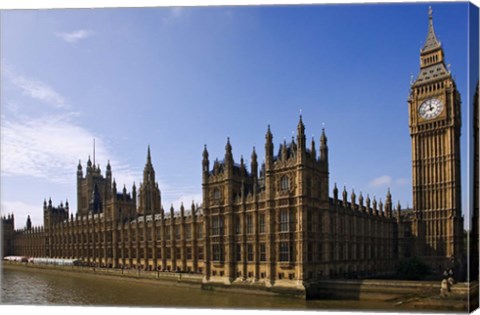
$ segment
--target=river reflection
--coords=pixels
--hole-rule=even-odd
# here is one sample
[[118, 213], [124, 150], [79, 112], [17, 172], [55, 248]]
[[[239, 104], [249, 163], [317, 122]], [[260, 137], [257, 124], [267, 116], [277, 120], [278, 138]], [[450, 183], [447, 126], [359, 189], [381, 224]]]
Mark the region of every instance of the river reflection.
[[160, 282], [140, 282], [112, 277], [100, 277], [95, 275], [59, 272], [54, 273], [32, 269], [19, 270], [7, 268], [3, 269], [1, 303], [12, 305], [72, 305], [95, 306], [132, 306], [202, 308], [266, 309], [293, 309], [302, 310], [306, 309], [329, 310], [383, 310], [388, 309], [395, 310], [394, 304], [385, 302], [351, 301], [306, 301], [299, 299], [282, 297], [242, 294], [226, 292], [210, 291]]

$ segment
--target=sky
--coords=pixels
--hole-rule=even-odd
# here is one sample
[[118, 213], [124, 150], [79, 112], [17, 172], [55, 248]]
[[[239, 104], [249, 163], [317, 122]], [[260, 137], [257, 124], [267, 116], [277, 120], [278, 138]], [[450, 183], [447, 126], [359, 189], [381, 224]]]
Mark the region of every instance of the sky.
[[[216, 158], [223, 159], [227, 137], [231, 141], [235, 162], [243, 156], [248, 166], [253, 146], [262, 162], [267, 125], [271, 125], [276, 153], [281, 142], [291, 140], [301, 113], [309, 143], [313, 136], [317, 145], [323, 127], [328, 138], [330, 170], [330, 191], [334, 185], [384, 200], [389, 187], [395, 203], [399, 200], [403, 207], [412, 206], [411, 171], [411, 145], [408, 126], [408, 97], [411, 78], [419, 73], [419, 52], [427, 36], [429, 3], [394, 3], [388, 4], [329, 4], [307, 5], [65, 9], [35, 10], [5, 10], [1, 12], [1, 215], [15, 213], [16, 228], [23, 228], [28, 214], [34, 226], [43, 225], [43, 200], [51, 198], [54, 206], [68, 199], [71, 213], [76, 213], [76, 171], [79, 160], [84, 168], [89, 157], [93, 158], [93, 143], [95, 138], [95, 161], [100, 164], [103, 175], [108, 160], [118, 187], [139, 187], [149, 144], [164, 207], [178, 209], [181, 202], [201, 204], [201, 162], [204, 145], [208, 148], [211, 163]], [[468, 79], [468, 3], [434, 3], [432, 7], [435, 29], [462, 97], [462, 185], [467, 186], [468, 105], [471, 101]], [[466, 188], [462, 196], [464, 212], [468, 206]]]

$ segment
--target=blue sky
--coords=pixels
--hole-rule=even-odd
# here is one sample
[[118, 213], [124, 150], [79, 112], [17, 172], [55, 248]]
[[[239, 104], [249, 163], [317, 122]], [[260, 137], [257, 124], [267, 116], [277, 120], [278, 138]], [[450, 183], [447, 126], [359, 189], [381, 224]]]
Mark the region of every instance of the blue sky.
[[[242, 154], [248, 165], [253, 145], [262, 161], [264, 154], [264, 136], [269, 123], [274, 136], [275, 152], [282, 141], [291, 138], [301, 111], [308, 138], [314, 137], [318, 147], [321, 130], [325, 127], [329, 145], [330, 183], [383, 199], [389, 186], [395, 202], [412, 205], [411, 178], [411, 147], [408, 126], [407, 100], [411, 75], [417, 76], [419, 68], [419, 51], [427, 35], [429, 3], [401, 4], [308, 5], [286, 6], [136, 8], [2, 11], [1, 16], [1, 192], [2, 214], [15, 212], [16, 228], [24, 227], [27, 214], [31, 215], [34, 226], [43, 224], [42, 207], [44, 198], [52, 198], [54, 205], [68, 198], [72, 212], [76, 211], [76, 167], [79, 160], [85, 165], [96, 140], [96, 159], [103, 171], [109, 159], [118, 187], [140, 183], [149, 144], [164, 207], [179, 206], [180, 201], [201, 203], [201, 155], [205, 143], [212, 159], [223, 158], [226, 140], [229, 136], [237, 163]], [[463, 100], [462, 159], [462, 180], [466, 186], [467, 105], [472, 99], [467, 94], [467, 20], [468, 5], [464, 3], [434, 3], [433, 8], [435, 32], [442, 43]]]

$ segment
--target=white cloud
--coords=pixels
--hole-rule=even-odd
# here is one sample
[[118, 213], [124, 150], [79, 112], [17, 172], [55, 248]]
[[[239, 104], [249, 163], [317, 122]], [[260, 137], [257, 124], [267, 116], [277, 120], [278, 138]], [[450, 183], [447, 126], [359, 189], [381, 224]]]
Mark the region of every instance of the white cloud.
[[79, 30], [67, 33], [64, 32], [60, 33], [56, 33], [56, 36], [60, 37], [60, 38], [69, 43], [73, 43], [91, 36], [93, 33], [92, 31], [84, 30]]
[[[28, 176], [42, 178], [55, 183], [74, 183], [76, 168], [79, 158], [86, 157], [87, 153], [93, 151], [93, 140], [96, 137], [96, 162], [101, 162], [103, 170], [109, 158], [112, 166], [112, 170], [118, 184], [123, 186], [123, 184], [131, 185], [135, 178], [139, 178], [140, 172], [132, 171], [129, 165], [119, 162], [108, 150], [102, 139], [94, 136], [94, 134], [71, 121], [71, 114], [44, 116], [37, 118], [27, 118], [11, 120], [3, 119], [1, 129], [1, 153], [2, 176]], [[82, 163], [85, 168], [86, 161]]]
[[384, 176], [377, 177], [370, 181], [369, 185], [373, 187], [389, 186], [392, 182], [392, 178], [391, 177], [387, 175], [382, 175]]
[[13, 77], [11, 73], [7, 73], [7, 77], [10, 77], [11, 81], [14, 85], [22, 90], [23, 94], [28, 96], [34, 99], [39, 100], [56, 108], [62, 108], [67, 107], [64, 97], [63, 97], [52, 88], [48, 85], [40, 81], [26, 78], [22, 76], [14, 76]]

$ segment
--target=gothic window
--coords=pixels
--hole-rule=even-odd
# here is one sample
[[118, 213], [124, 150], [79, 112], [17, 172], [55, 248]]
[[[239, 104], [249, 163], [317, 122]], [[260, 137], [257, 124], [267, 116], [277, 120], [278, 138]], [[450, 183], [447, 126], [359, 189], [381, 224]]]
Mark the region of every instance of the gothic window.
[[215, 261], [223, 261], [223, 249], [221, 245], [219, 244], [213, 244], [212, 247], [212, 260]]
[[188, 224], [186, 226], [185, 224], [185, 229], [186, 239], [191, 239], [191, 226], [192, 225]]
[[290, 254], [289, 247], [289, 243], [287, 242], [280, 242], [279, 247], [279, 261], [286, 262], [284, 261], [289, 261]]
[[197, 224], [197, 239], [202, 239], [203, 237], [203, 225], [199, 224]]
[[280, 232], [288, 232], [289, 230], [290, 217], [289, 210], [287, 209], [282, 209], [280, 215]]
[[259, 214], [259, 232], [260, 234], [265, 233], [265, 214]]
[[223, 235], [223, 218], [219, 216], [214, 216], [212, 219], [212, 235], [215, 236], [219, 235]]
[[247, 247], [247, 260], [251, 262], [252, 260], [253, 262], [253, 246], [252, 244], [248, 244]]
[[259, 246], [259, 255], [260, 261], [266, 261], [266, 245], [264, 243], [260, 243]]
[[186, 250], [186, 258], [187, 260], [191, 260], [192, 258], [192, 249], [191, 247], [187, 247]]
[[280, 181], [280, 189], [281, 191], [285, 191], [289, 190], [290, 186], [290, 182], [288, 176], [286, 176], [286, 175], [282, 177]]
[[247, 215], [246, 220], [247, 235], [248, 234], [252, 234], [253, 232], [253, 224], [252, 215]]
[[219, 189], [215, 189], [213, 195], [213, 199], [217, 201], [220, 200], [220, 191]]
[[203, 260], [203, 254], [204, 256], [203, 247], [198, 247], [198, 249], [197, 256], [199, 260]]
[[175, 226], [175, 239], [178, 239], [176, 240], [180, 239], [180, 226]]

